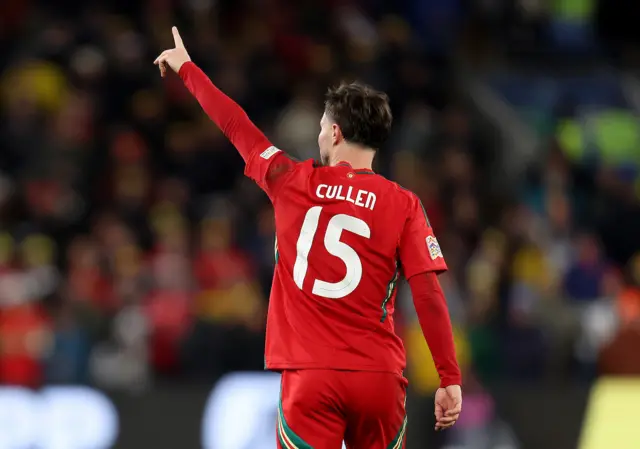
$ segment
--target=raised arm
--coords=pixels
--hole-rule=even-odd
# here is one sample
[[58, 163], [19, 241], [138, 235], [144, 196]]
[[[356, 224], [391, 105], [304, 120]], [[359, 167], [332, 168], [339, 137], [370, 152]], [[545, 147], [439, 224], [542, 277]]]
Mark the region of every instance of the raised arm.
[[174, 39], [175, 48], [163, 52], [154, 62], [160, 69], [161, 75], [165, 77], [167, 65], [179, 74], [185, 85], [200, 104], [211, 120], [215, 123], [238, 150], [247, 164], [255, 152], [261, 153], [272, 146], [268, 139], [253, 123], [242, 108], [234, 101], [217, 88], [200, 68], [191, 61], [177, 28], [173, 26], [172, 31]]
[[201, 69], [191, 61], [177, 28], [173, 26], [172, 31], [174, 39], [175, 48], [164, 51], [153, 63], [159, 67], [161, 76], [165, 77], [167, 66], [177, 73], [191, 93], [195, 97], [209, 117], [221, 130], [237, 149], [246, 163], [245, 174], [252, 179], [274, 200], [278, 191], [295, 167], [297, 163], [288, 157], [280, 150], [272, 145], [265, 135], [261, 132], [249, 118], [244, 110], [234, 101], [217, 88]]

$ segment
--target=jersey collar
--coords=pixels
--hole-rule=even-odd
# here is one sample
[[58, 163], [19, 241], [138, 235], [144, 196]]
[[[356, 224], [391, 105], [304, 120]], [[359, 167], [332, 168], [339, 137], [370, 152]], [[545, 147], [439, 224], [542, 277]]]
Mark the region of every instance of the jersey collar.
[[375, 174], [373, 170], [365, 168], [355, 169], [351, 166], [351, 164], [345, 161], [341, 161], [336, 164], [336, 166], [339, 166], [346, 167], [352, 170], [356, 174]]

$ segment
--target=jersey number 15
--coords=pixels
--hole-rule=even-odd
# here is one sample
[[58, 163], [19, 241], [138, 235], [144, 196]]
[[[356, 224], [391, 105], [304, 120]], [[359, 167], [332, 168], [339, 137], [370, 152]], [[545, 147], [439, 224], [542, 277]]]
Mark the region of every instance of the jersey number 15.
[[[312, 293], [325, 298], [338, 299], [345, 297], [356, 289], [362, 279], [362, 262], [354, 249], [340, 240], [343, 229], [366, 238], [370, 238], [370, 228], [363, 220], [346, 214], [337, 214], [330, 219], [324, 238], [324, 244], [327, 251], [332, 255], [341, 259], [346, 267], [346, 275], [340, 282], [332, 283], [317, 279], [314, 280]], [[309, 263], [308, 258], [318, 226], [321, 213], [323, 206], [314, 206], [307, 211], [297, 242], [297, 255], [294, 267], [293, 275], [296, 285], [302, 290]]]

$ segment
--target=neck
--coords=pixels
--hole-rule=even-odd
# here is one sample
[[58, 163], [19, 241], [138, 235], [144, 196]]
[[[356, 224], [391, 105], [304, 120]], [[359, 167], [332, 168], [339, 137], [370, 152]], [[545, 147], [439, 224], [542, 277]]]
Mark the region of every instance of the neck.
[[349, 144], [344, 144], [337, 147], [335, 152], [330, 161], [330, 166], [336, 166], [340, 161], [348, 162], [353, 168], [360, 169], [372, 169], [372, 164], [375, 154], [375, 150], [365, 147]]

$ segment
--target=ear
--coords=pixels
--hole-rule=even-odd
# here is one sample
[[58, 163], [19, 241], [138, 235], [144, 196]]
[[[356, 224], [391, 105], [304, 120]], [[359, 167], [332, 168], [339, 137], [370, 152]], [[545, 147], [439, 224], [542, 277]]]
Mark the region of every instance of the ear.
[[337, 145], [343, 138], [342, 133], [340, 128], [336, 123], [332, 124], [332, 143], [333, 145]]

